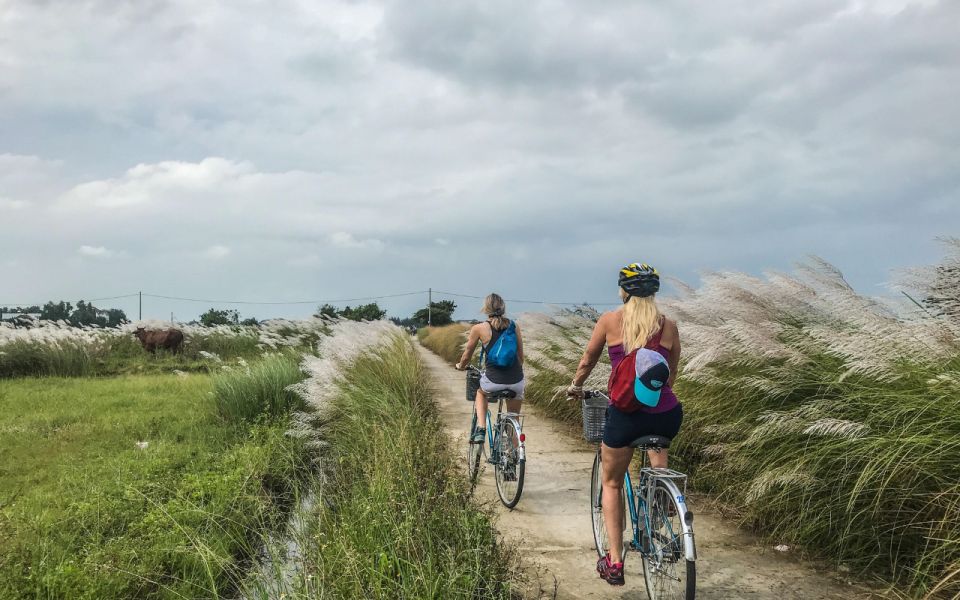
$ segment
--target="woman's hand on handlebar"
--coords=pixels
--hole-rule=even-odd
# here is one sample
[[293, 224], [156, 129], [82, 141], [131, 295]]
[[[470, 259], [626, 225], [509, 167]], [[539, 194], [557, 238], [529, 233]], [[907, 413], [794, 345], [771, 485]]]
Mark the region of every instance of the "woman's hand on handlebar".
[[584, 392], [582, 386], [579, 386], [571, 384], [567, 390], [567, 395], [568, 399], [582, 400], [584, 396]]

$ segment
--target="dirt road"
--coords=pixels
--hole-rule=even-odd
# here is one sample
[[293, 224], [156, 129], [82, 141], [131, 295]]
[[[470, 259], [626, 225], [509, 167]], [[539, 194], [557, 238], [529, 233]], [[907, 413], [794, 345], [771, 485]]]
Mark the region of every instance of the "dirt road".
[[[523, 495], [515, 510], [509, 511], [499, 504], [491, 471], [487, 469], [482, 473], [477, 495], [496, 506], [499, 515], [498, 528], [506, 538], [518, 542], [527, 573], [538, 574], [544, 597], [553, 597], [556, 581], [556, 597], [566, 599], [605, 598], [646, 599], [639, 559], [636, 554], [628, 555], [626, 565], [627, 585], [622, 588], [614, 588], [599, 580], [594, 570], [596, 555], [593, 545], [589, 513], [589, 481], [594, 449], [529, 408], [525, 408], [527, 464]], [[688, 502], [695, 515], [698, 558], [697, 598], [707, 600], [829, 600], [873, 597], [862, 590], [840, 582], [834, 578], [756, 541], [753, 537], [722, 521], [718, 515], [698, 505], [696, 494], [690, 494]], [[421, 346], [422, 356], [433, 378], [442, 415], [458, 451], [466, 452], [465, 439], [472, 407], [464, 398], [464, 375]], [[535, 583], [528, 596], [537, 597], [539, 592]]]

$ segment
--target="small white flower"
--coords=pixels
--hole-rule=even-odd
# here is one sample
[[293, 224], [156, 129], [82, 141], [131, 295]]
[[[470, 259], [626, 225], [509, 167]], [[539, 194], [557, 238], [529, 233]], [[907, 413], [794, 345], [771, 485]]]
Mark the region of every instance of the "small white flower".
[[147, 448], [149, 444], [149, 442], [145, 441], [140, 441], [136, 442], [136, 447], [142, 450]]

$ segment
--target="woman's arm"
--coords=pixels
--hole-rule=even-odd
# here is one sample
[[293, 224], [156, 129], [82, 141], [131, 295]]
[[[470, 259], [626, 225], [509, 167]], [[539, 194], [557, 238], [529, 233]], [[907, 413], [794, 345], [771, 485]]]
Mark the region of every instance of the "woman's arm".
[[667, 383], [670, 387], [673, 387], [678, 373], [681, 348], [680, 338], [677, 324], [673, 321], [668, 320], [667, 323], [672, 330], [673, 344], [669, 351], [667, 360], [670, 371], [670, 376]]
[[572, 383], [572, 388], [580, 388], [589, 376], [599, 359], [606, 344], [607, 328], [607, 320], [602, 316], [597, 323], [578, 366], [575, 376]]
[[459, 370], [464, 370], [472, 358], [474, 352], [479, 341], [479, 326], [474, 326], [470, 329], [467, 342], [460, 360], [455, 367]]

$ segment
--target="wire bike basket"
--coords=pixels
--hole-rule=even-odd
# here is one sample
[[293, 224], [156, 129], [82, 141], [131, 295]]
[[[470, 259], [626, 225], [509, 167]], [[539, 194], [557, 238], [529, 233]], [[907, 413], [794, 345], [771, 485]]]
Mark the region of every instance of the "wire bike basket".
[[468, 368], [466, 374], [466, 402], [474, 402], [476, 398], [476, 395], [480, 387], [480, 382], [481, 374], [479, 370], [475, 368]]
[[606, 397], [600, 394], [586, 394], [582, 401], [582, 409], [583, 435], [586, 441], [594, 443], [602, 440], [606, 417], [608, 402]]

